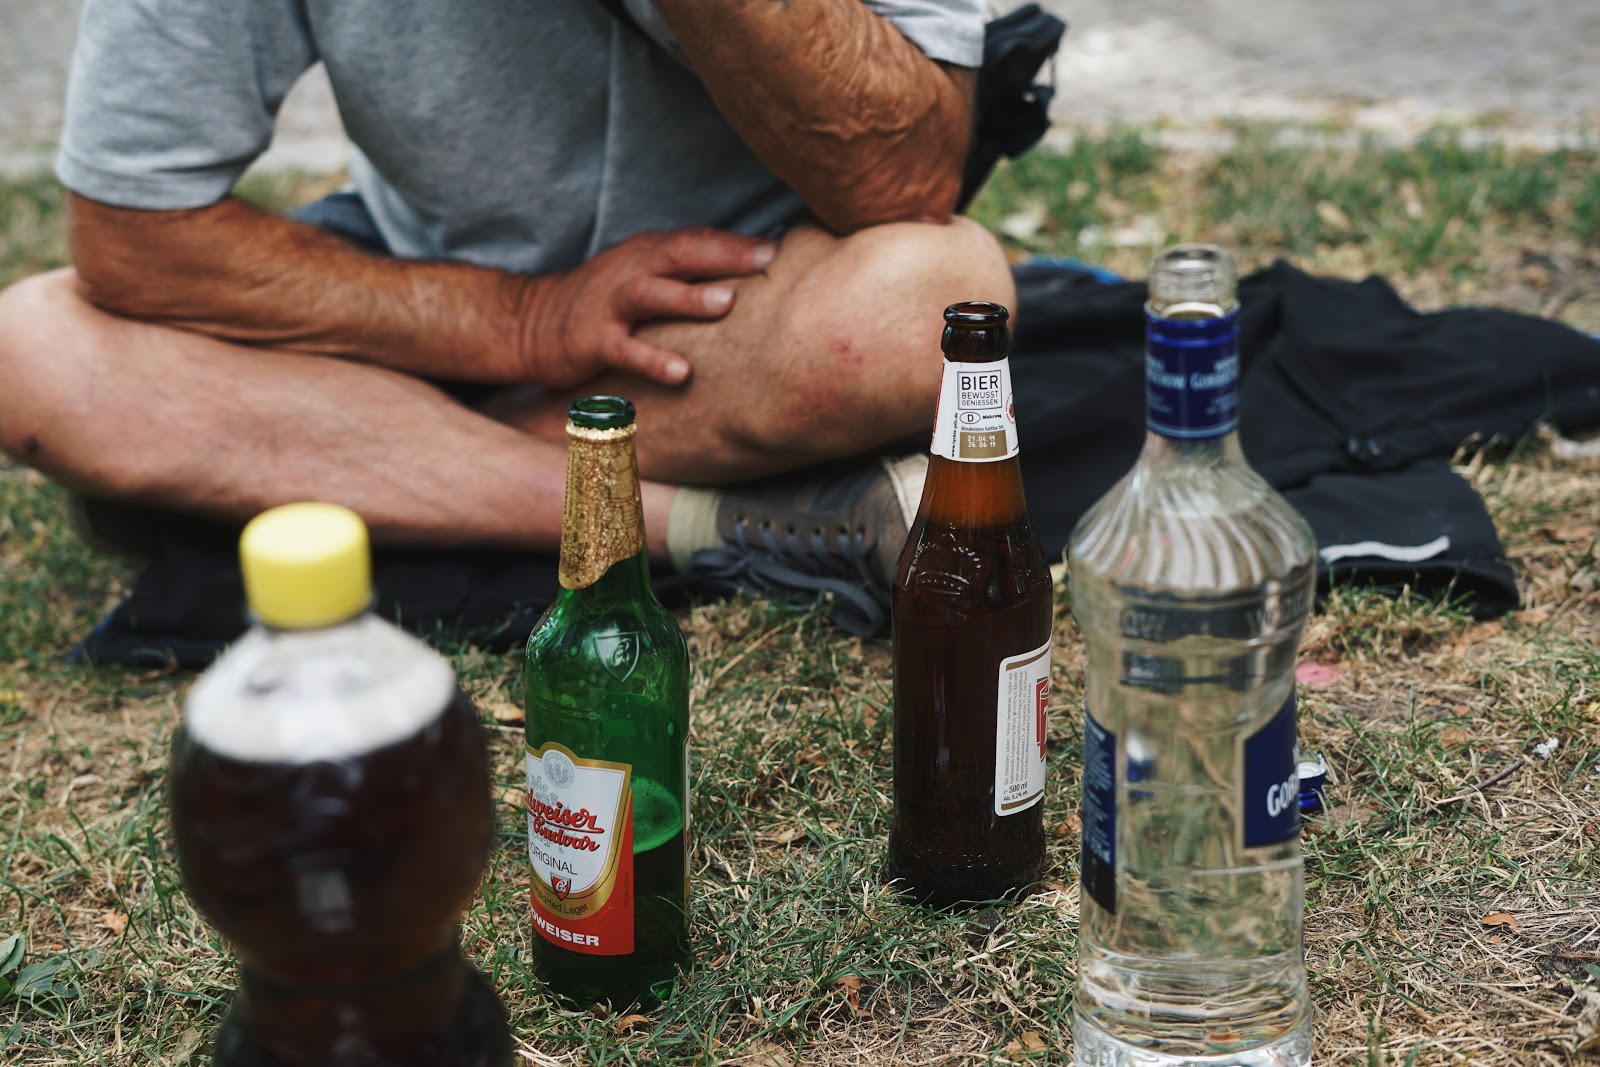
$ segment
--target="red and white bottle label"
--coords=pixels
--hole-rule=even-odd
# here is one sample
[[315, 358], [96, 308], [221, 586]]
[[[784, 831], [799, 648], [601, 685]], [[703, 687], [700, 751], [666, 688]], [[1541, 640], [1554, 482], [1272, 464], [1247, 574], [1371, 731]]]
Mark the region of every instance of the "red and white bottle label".
[[945, 362], [939, 402], [930, 449], [931, 453], [952, 460], [972, 462], [991, 462], [1014, 457], [1019, 452], [1008, 359], [979, 363]]
[[530, 860], [534, 869], [531, 894], [536, 928], [546, 940], [572, 951], [596, 955], [630, 954], [634, 948], [634, 893], [631, 768], [626, 764], [584, 759], [553, 741], [527, 753], [526, 765]]
[[1050, 644], [1046, 643], [1038, 649], [1002, 660], [999, 670], [995, 763], [995, 813], [1000, 816], [1012, 815], [1030, 808], [1041, 801], [1045, 784], [1046, 712], [1049, 694]]

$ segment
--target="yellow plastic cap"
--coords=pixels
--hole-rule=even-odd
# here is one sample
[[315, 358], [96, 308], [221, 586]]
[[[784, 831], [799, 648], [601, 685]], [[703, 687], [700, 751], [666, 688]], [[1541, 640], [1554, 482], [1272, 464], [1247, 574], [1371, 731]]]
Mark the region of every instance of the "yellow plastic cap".
[[372, 597], [367, 529], [359, 516], [345, 507], [324, 503], [296, 503], [269, 509], [249, 522], [241, 535], [240, 557], [246, 596], [251, 612], [260, 622], [278, 629], [315, 629], [340, 623], [366, 611]]

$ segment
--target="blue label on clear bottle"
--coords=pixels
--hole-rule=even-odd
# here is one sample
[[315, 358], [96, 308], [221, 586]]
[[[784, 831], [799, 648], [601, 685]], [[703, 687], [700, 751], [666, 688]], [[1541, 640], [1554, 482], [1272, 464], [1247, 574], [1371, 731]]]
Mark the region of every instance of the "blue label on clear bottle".
[[1290, 695], [1271, 720], [1243, 742], [1243, 844], [1247, 849], [1277, 844], [1299, 834], [1299, 781], [1296, 697], [1292, 689]]
[[1116, 914], [1116, 735], [1102, 726], [1086, 711], [1084, 721], [1082, 800], [1081, 809], [1081, 882], [1085, 892], [1109, 913]]
[[1238, 420], [1237, 388], [1240, 370], [1238, 350], [1238, 311], [1222, 317], [1198, 319], [1169, 319], [1147, 314], [1147, 348], [1146, 381], [1147, 425], [1152, 432], [1174, 439], [1199, 440], [1222, 436], [1236, 428]]

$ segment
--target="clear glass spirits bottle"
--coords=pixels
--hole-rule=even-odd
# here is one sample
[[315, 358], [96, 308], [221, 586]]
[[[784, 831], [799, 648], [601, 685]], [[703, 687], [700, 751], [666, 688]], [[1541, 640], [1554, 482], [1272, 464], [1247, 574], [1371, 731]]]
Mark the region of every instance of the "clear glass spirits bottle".
[[1159, 253], [1152, 266], [1147, 314], [1147, 441], [1134, 467], [1081, 521], [1070, 546], [1072, 604], [1087, 650], [1079, 964], [1074, 1023], [1076, 1062], [1082, 1067], [1185, 1065], [1304, 1065], [1310, 1062], [1310, 1018], [1302, 940], [1303, 883], [1299, 841], [1294, 664], [1314, 590], [1314, 541], [1307, 523], [1246, 463], [1236, 431], [1239, 364], [1235, 270], [1226, 252], [1208, 245], [1183, 245]]

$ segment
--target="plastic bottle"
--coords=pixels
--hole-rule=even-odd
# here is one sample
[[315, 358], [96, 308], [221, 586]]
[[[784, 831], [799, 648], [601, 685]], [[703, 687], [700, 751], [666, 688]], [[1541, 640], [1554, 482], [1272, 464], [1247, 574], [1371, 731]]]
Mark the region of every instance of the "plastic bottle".
[[245, 527], [240, 561], [254, 624], [191, 688], [173, 750], [169, 783], [176, 855], [188, 894], [201, 913], [228, 939], [240, 962], [239, 988], [214, 1044], [218, 1067], [504, 1067], [513, 1059], [504, 1013], [488, 982], [459, 952], [459, 918], [475, 893], [490, 847], [493, 820], [488, 757], [477, 714], [442, 656], [367, 610], [372, 598], [365, 526], [353, 512], [330, 504], [293, 504], [263, 513]]

